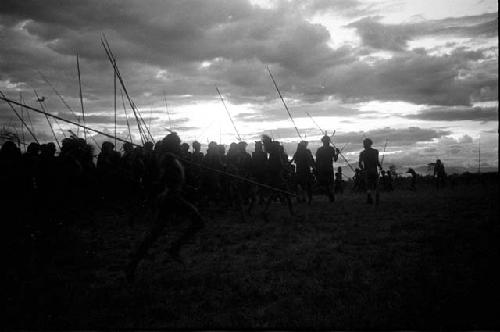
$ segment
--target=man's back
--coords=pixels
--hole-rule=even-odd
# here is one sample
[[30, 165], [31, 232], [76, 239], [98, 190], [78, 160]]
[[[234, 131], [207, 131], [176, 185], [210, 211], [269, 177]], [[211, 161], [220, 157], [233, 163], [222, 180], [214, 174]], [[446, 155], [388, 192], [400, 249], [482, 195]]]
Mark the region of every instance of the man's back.
[[314, 161], [312, 157], [312, 154], [309, 149], [302, 149], [304, 150], [299, 150], [295, 153], [293, 158], [294, 158], [296, 165], [296, 172], [299, 173], [307, 173], [310, 171], [310, 167], [314, 166]]
[[379, 165], [379, 151], [370, 147], [369, 148], [365, 148], [365, 150], [360, 153], [359, 161], [362, 166], [363, 170], [370, 173], [377, 173], [377, 168]]
[[323, 146], [319, 148], [318, 149], [316, 153], [316, 163], [318, 172], [329, 172], [329, 171], [333, 172], [333, 162], [336, 158], [335, 150], [333, 147], [329, 146]]

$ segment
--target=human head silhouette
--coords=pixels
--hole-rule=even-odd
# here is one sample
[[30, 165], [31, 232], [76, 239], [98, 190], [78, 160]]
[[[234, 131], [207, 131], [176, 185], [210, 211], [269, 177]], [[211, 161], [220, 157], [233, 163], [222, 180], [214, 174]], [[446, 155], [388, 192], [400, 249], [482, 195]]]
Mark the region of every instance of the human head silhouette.
[[368, 148], [369, 148], [373, 145], [373, 141], [369, 138], [365, 138], [363, 141], [363, 145], [365, 149]]

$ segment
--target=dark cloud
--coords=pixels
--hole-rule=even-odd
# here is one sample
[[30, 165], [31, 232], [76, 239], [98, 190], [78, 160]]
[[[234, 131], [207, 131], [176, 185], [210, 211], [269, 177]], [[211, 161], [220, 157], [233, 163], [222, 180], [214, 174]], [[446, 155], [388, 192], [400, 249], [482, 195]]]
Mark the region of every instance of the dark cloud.
[[298, 2], [298, 9], [303, 10], [309, 11], [313, 13], [319, 13], [332, 12], [338, 15], [349, 17], [353, 17], [362, 15], [366, 15], [370, 14], [374, 12], [374, 5], [364, 3], [360, 1], [356, 0], [338, 0], [334, 1], [328, 0], [307, 0]]
[[[93, 124], [114, 124], [115, 121], [114, 116], [109, 115], [86, 115], [85, 118], [86, 123]], [[125, 125], [127, 124], [127, 120], [125, 117], [121, 116], [117, 118], [116, 123], [119, 125]], [[143, 117], [143, 118], [147, 125], [150, 121], [155, 121], [159, 119], [158, 117]], [[131, 123], [135, 126], [135, 120], [133, 119], [129, 119], [129, 123]]]
[[470, 59], [477, 59], [479, 55], [477, 51], [468, 51], [461, 49], [456, 49], [452, 54], [439, 56], [413, 52], [397, 53], [390, 59], [379, 60], [372, 65], [361, 61], [333, 68], [324, 73], [324, 94], [334, 94], [345, 99], [357, 101], [370, 100], [399, 101], [406, 101], [418, 104], [443, 105], [470, 105], [473, 100], [497, 100], [498, 80], [497, 71], [498, 63], [496, 59], [484, 60], [480, 63], [472, 63]]
[[375, 146], [384, 146], [386, 139], [391, 146], [403, 146], [412, 145], [418, 142], [428, 142], [441, 137], [451, 134], [451, 131], [445, 130], [415, 127], [411, 127], [404, 129], [398, 129], [386, 127], [386, 128], [371, 130], [364, 132], [357, 132], [339, 133], [335, 135], [335, 141], [341, 144], [346, 143], [361, 145], [362, 140], [366, 137], [372, 139]]
[[458, 107], [452, 108], [436, 107], [414, 114], [403, 116], [410, 119], [437, 121], [461, 121], [465, 120], [486, 122], [489, 121], [498, 121], [498, 107]]
[[474, 16], [470, 16], [455, 18], [448, 18], [440, 20], [431, 20], [417, 23], [385, 24], [380, 22], [381, 17], [367, 17], [349, 24], [348, 26], [356, 29], [362, 40], [364, 45], [377, 49], [381, 49], [393, 51], [404, 51], [407, 47], [407, 42], [416, 38], [426, 36], [454, 35], [455, 36], [476, 38], [479, 37], [494, 37], [498, 35], [498, 22], [497, 13]]
[[72, 1], [65, 2], [56, 6], [35, 1], [18, 2], [3, 1], [1, 10], [3, 14], [16, 17], [20, 20], [27, 20], [24, 26], [27, 32], [46, 42], [50, 49], [60, 54], [73, 55], [78, 49], [84, 58], [100, 60], [103, 54], [99, 47], [82, 47], [82, 45], [99, 45], [100, 32], [107, 32], [117, 54], [127, 61], [139, 61], [165, 67], [188, 63], [197, 63], [219, 57], [235, 61], [257, 58], [263, 63], [278, 63], [288, 70], [297, 72], [303, 75], [319, 70], [318, 63], [333, 63], [337, 57], [336, 52], [327, 46], [330, 35], [322, 25], [308, 23], [302, 16], [291, 12], [264, 10], [250, 5], [246, 0], [219, 1], [150, 1], [146, 4], [136, 1], [88, 1], [83, 4]]

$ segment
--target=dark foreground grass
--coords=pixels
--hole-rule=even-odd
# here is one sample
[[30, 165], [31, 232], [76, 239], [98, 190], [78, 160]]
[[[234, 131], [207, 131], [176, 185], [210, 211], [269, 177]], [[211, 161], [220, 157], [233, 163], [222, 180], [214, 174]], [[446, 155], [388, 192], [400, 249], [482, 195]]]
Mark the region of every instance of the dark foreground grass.
[[25, 260], [8, 273], [4, 300], [6, 317], [3, 326], [29, 328], [199, 328], [364, 329], [492, 329], [500, 327], [497, 310], [500, 293], [498, 199], [497, 183], [437, 191], [430, 187], [419, 188], [418, 192], [400, 190], [382, 195], [382, 204], [377, 208], [365, 206], [363, 196], [347, 193], [332, 204], [317, 196], [312, 206], [298, 205], [296, 216], [290, 218], [285, 207], [275, 203], [267, 221], [254, 216], [243, 223], [235, 212], [215, 212], [195, 241], [183, 249], [184, 265], [172, 261], [164, 252], [176, 229], [169, 229], [138, 268], [136, 283], [127, 285], [122, 272], [130, 252], [146, 227], [147, 222], [128, 228], [125, 216], [103, 209], [82, 217], [69, 229], [59, 230], [42, 255], [33, 248], [25, 253]]

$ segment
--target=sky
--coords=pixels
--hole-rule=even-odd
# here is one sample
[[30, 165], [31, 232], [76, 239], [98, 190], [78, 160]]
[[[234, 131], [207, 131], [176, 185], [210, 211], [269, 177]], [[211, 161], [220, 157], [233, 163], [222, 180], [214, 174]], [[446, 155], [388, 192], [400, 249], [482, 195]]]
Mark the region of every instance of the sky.
[[[73, 121], [77, 118], [61, 101], [50, 85], [56, 89], [77, 116], [81, 115], [76, 59], [79, 54], [84, 107], [87, 126], [114, 134], [114, 74], [101, 43], [101, 35], [105, 35], [114, 54], [127, 90], [156, 139], [161, 139], [171, 130], [178, 132], [182, 140], [190, 143], [195, 139], [204, 144], [213, 140], [227, 144], [237, 140], [237, 135], [217, 92], [218, 87], [241, 138], [253, 149], [253, 142], [265, 133], [283, 142], [288, 153], [293, 154], [298, 141], [305, 138], [314, 154], [324, 130], [334, 135], [334, 142], [354, 165], [365, 137], [370, 137], [383, 156], [385, 165], [393, 164], [401, 169], [413, 167], [425, 173], [427, 164], [440, 158], [449, 169], [478, 171], [480, 146], [482, 170], [498, 168], [498, 1], [482, 0], [369, 0], [335, 0], [273, 1], [265, 0], [95, 1], [1, 1], [0, 5], [0, 89], [7, 96], [38, 108], [34, 90], [44, 98], [47, 111]], [[117, 134], [124, 139], [128, 136], [127, 117], [134, 142], [139, 144], [140, 136], [128, 102], [123, 103], [118, 82], [117, 103]], [[54, 140], [44, 116], [29, 114], [36, 136], [43, 141]], [[7, 104], [0, 102], [0, 124], [22, 134], [21, 125]], [[299, 137], [270, 78], [266, 65], [270, 69], [299, 130]], [[62, 123], [53, 123], [58, 138], [76, 127]], [[101, 143], [104, 138], [97, 134], [92, 138]], [[25, 131], [25, 141], [31, 141]]]

